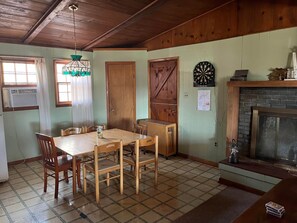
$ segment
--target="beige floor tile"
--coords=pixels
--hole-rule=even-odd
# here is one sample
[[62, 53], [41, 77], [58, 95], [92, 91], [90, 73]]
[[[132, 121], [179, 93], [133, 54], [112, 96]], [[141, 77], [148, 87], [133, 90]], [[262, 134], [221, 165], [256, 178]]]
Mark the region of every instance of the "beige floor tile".
[[32, 192], [32, 189], [30, 187], [27, 187], [19, 189], [16, 190], [17, 194], [21, 195], [22, 194], [30, 192]]
[[184, 206], [185, 204], [186, 203], [176, 198], [174, 198], [170, 200], [165, 203], [173, 208], [178, 209]]
[[15, 192], [11, 190], [12, 191], [8, 191], [0, 194], [1, 200], [4, 199], [10, 198], [16, 196], [16, 193]]
[[3, 208], [0, 207], [0, 216], [4, 216], [5, 214], [5, 210], [4, 212]]
[[140, 217], [148, 223], [156, 222], [157, 221], [161, 219], [163, 217], [154, 211], [151, 210], [147, 212], [140, 216]]
[[152, 209], [159, 205], [160, 203], [161, 202], [154, 198], [150, 198], [146, 200], [141, 203], [146, 206], [151, 209]]
[[118, 202], [120, 206], [121, 205], [123, 208], [127, 208], [134, 205], [138, 203], [137, 201], [129, 197], [128, 197], [124, 199], [123, 199]]
[[99, 209], [98, 206], [92, 203], [87, 203], [89, 204], [84, 205], [77, 209], [79, 210], [79, 211], [85, 214], [88, 214], [98, 210]]
[[44, 201], [39, 197], [34, 197], [36, 198], [32, 198], [24, 201], [25, 204], [29, 207], [34, 206], [38, 204], [42, 204]]
[[[68, 184], [61, 180], [59, 186], [59, 195], [58, 199], [54, 199], [54, 178], [48, 178], [48, 186], [46, 194], [43, 191], [43, 169], [41, 161], [31, 162], [30, 165], [26, 163], [9, 167], [10, 181], [0, 184], [0, 194], [1, 200], [5, 206], [0, 208], [0, 222], [9, 220], [8, 216], [23, 222], [49, 222], [57, 223], [62, 222], [80, 223], [81, 222], [106, 222], [110, 223], [115, 222], [156, 222], [163, 223], [172, 222], [183, 214], [191, 210], [222, 190], [227, 187], [218, 183], [219, 175], [218, 169], [198, 162], [189, 160], [179, 157], [172, 157], [168, 160], [160, 157], [159, 168], [158, 185], [154, 186], [153, 173], [143, 174], [140, 185], [140, 191], [139, 195], [135, 195], [135, 183], [134, 179], [128, 177], [124, 184], [124, 195], [120, 195], [118, 181], [111, 181], [111, 185], [108, 188], [105, 183], [100, 184], [100, 201], [98, 205], [95, 201], [95, 194], [93, 186], [89, 186], [87, 195], [80, 190], [76, 195], [72, 195], [72, 178]], [[80, 217], [80, 213], [87, 215], [86, 219]], [[10, 212], [9, 216], [5, 215], [5, 211]]]
[[38, 196], [38, 194], [37, 194], [33, 191], [25, 193], [24, 193], [20, 195], [18, 196], [20, 196], [22, 200], [26, 200], [34, 198]]
[[102, 209], [108, 213], [108, 214], [113, 215], [123, 210], [123, 206], [122, 208], [120, 205], [113, 203], [115, 204], [112, 204]]
[[58, 206], [57, 206], [53, 208], [55, 212], [56, 212], [60, 215], [65, 213], [68, 212], [69, 212], [75, 209], [74, 208], [73, 206], [70, 206], [66, 203], [63, 204]]
[[119, 221], [120, 222], [131, 222], [129, 221], [135, 217], [131, 212], [130, 212], [126, 210], [124, 210], [114, 215], [113, 217]]
[[186, 205], [179, 209], [179, 211], [184, 212], [182, 213], [187, 213], [188, 212], [194, 208], [193, 206], [186, 204], [188, 205]]
[[73, 221], [73, 220], [81, 218], [80, 217], [80, 216], [78, 212], [79, 211], [73, 210], [71, 211], [66, 213], [62, 215], [61, 216], [62, 219], [67, 222]]
[[59, 219], [61, 218], [56, 217], [55, 218], [49, 219], [45, 221], [41, 222], [44, 223], [61, 223], [63, 222]]
[[20, 210], [25, 209], [25, 206], [21, 203], [15, 203], [17, 204], [10, 205], [5, 207], [5, 208], [9, 214], [10, 213], [16, 212]]
[[12, 189], [8, 183], [1, 183], [0, 186], [0, 196], [2, 196], [2, 194], [12, 191]]
[[104, 221], [100, 221], [100, 223], [119, 223], [117, 221], [111, 218], [107, 218], [107, 219], [102, 220]]
[[162, 216], [166, 216], [173, 212], [175, 209], [165, 204], [162, 204], [154, 208], [154, 211], [161, 215]]
[[149, 210], [150, 209], [140, 203], [139, 203], [127, 209], [137, 216], [139, 216], [145, 212]]
[[210, 190], [213, 188], [205, 184], [199, 184], [199, 185], [195, 187], [197, 189], [201, 191], [206, 192], [210, 191]]
[[165, 202], [173, 198], [169, 195], [164, 193], [161, 193], [153, 197], [156, 199], [162, 202]]
[[166, 217], [169, 219], [172, 221], [173, 221], [182, 216], [183, 214], [183, 213], [177, 210], [175, 211]]
[[1, 216], [0, 218], [0, 222], [3, 223], [10, 223], [9, 219], [5, 216]]
[[6, 199], [3, 199], [2, 202], [4, 206], [11, 206], [9, 205], [15, 204], [20, 202], [20, 199], [16, 196], [11, 197]]
[[93, 222], [101, 222], [105, 219], [109, 217], [108, 213], [107, 215], [103, 210], [98, 210], [90, 214], [88, 214], [88, 218]]
[[49, 210], [47, 210], [40, 212], [34, 213], [34, 214], [37, 220], [42, 222], [52, 218], [56, 217], [56, 215], [53, 211], [48, 209]]
[[195, 188], [193, 188], [188, 191], [187, 192], [188, 194], [197, 198], [201, 197], [205, 192], [199, 190]]
[[15, 222], [36, 222], [31, 214], [28, 210], [24, 209], [22, 210], [16, 211], [10, 214], [10, 216], [14, 223]]

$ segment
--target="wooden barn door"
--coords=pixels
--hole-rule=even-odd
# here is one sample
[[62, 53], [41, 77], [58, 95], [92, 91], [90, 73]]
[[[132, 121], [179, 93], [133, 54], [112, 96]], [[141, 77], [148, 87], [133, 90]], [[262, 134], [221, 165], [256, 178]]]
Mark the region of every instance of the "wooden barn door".
[[150, 107], [151, 119], [159, 120], [164, 121], [170, 122], [178, 124], [177, 96], [177, 89], [178, 59], [169, 59], [168, 60], [156, 61], [149, 61], [150, 89]]
[[117, 128], [132, 131], [134, 123], [136, 119], [136, 90], [135, 83], [136, 85], [135, 76], [135, 62], [106, 62], [106, 69], [107, 91], [107, 114], [108, 128]]

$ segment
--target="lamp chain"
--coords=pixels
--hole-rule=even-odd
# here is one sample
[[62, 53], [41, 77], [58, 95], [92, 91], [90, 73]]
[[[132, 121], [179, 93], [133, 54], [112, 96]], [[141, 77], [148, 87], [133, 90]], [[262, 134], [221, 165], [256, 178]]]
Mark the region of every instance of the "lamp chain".
[[75, 9], [73, 8], [72, 7], [73, 17], [74, 30], [74, 34], [75, 48], [75, 56], [76, 54], [76, 50], [77, 46], [76, 39], [76, 31], [75, 16], [75, 11], [74, 13]]

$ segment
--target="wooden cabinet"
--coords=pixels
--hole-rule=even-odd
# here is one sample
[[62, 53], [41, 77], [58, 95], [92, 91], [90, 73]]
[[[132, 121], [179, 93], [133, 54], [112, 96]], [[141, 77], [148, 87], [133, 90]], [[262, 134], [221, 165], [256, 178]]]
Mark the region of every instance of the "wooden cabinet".
[[137, 121], [139, 122], [137, 123], [145, 125], [147, 126], [147, 134], [153, 136], [157, 134], [159, 138], [158, 142], [159, 148], [159, 154], [163, 155], [167, 158], [169, 157], [168, 156], [176, 154], [177, 147], [176, 142], [176, 124], [157, 120], [147, 119], [141, 119]]

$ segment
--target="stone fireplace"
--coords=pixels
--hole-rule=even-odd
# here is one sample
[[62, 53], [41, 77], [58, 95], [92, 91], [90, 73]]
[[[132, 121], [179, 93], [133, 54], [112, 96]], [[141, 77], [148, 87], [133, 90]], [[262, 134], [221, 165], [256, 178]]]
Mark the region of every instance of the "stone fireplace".
[[[221, 176], [220, 181], [231, 182], [261, 191], [267, 191], [282, 179], [289, 177], [296, 173], [297, 153], [297, 81], [234, 81], [228, 83], [227, 127], [226, 132], [228, 146], [233, 139], [237, 140], [239, 149], [240, 159], [239, 164], [232, 164], [228, 163], [228, 159], [224, 160], [219, 163], [219, 168], [221, 172]], [[226, 147], [226, 157], [228, 157], [230, 148]], [[292, 168], [295, 168], [292, 172]]]
[[296, 168], [297, 160], [297, 109], [279, 108], [261, 107], [252, 107], [251, 141], [250, 148], [250, 158], [260, 160], [267, 161], [277, 166], [285, 168]]

